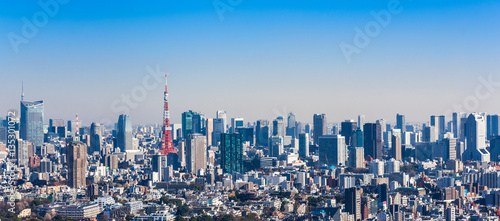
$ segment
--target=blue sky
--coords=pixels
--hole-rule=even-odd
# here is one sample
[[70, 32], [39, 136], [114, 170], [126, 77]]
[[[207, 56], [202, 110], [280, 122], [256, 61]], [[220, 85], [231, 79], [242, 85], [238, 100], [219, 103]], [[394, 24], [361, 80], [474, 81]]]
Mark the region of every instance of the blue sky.
[[[279, 1], [243, 0], [233, 7], [228, 0], [219, 0], [233, 10], [224, 12], [222, 21], [214, 7], [214, 1], [69, 1], [66, 5], [59, 4], [59, 9], [38, 31], [26, 44], [19, 45], [17, 54], [8, 37], [10, 32], [22, 36], [23, 16], [31, 22], [35, 14], [44, 11], [36, 1], [0, 1], [0, 72], [2, 81], [0, 103], [0, 113], [19, 106], [21, 80], [25, 82], [25, 100], [45, 100], [45, 119], [54, 118], [72, 119], [77, 112], [85, 125], [95, 121], [116, 121], [120, 112], [113, 104], [143, 87], [142, 80], [149, 75], [146, 67], [161, 68], [155, 77], [160, 77], [163, 71], [168, 70], [172, 121], [179, 124], [181, 112], [191, 109], [203, 112], [213, 118], [217, 109], [227, 110], [229, 117], [243, 117], [247, 120], [272, 119], [285, 112], [294, 111], [300, 121], [311, 122], [313, 113], [326, 113], [330, 122], [355, 119], [358, 114], [365, 114], [368, 121], [383, 118], [394, 122], [396, 113], [406, 114], [408, 121], [428, 121], [430, 115], [443, 113], [473, 94], [480, 83], [478, 77], [491, 75], [499, 81], [500, 1], [400, 1], [401, 13], [391, 15], [390, 23], [369, 39], [370, 43], [347, 61], [339, 46], [342, 42], [353, 44], [357, 27], [363, 30], [367, 24], [376, 20], [370, 13], [388, 9], [388, 1]], [[163, 86], [157, 82], [135, 106], [128, 108], [133, 123], [161, 123], [162, 115]], [[499, 113], [498, 92], [494, 91], [488, 98], [482, 100], [474, 110]]]

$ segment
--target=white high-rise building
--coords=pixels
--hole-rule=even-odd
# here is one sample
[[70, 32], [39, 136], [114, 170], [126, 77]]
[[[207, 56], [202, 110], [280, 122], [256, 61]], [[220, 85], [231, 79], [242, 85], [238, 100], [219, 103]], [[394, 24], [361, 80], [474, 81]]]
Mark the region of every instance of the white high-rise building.
[[486, 148], [486, 120], [484, 114], [473, 113], [468, 116], [466, 126], [466, 155], [466, 159], [465, 160], [469, 159], [477, 161], [490, 162], [490, 155]]
[[186, 169], [190, 172], [197, 174], [198, 170], [202, 169], [206, 169], [207, 161], [207, 150], [206, 137], [199, 134], [190, 134], [186, 142]]
[[357, 127], [362, 130], [363, 130], [363, 126], [365, 121], [365, 115], [358, 115], [358, 120], [357, 124], [358, 122]]
[[226, 133], [227, 125], [227, 115], [226, 111], [222, 110], [220, 110], [216, 112], [216, 118], [218, 119], [222, 119], [223, 123], [223, 133]]
[[369, 163], [369, 169], [370, 173], [372, 173], [376, 176], [383, 176], [384, 172], [384, 161], [381, 161], [377, 159], [375, 159]]

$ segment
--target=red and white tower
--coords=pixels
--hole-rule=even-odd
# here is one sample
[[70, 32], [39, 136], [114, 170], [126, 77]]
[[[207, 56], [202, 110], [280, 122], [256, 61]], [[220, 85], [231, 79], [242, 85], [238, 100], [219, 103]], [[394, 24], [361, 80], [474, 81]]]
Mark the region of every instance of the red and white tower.
[[169, 105], [168, 100], [167, 79], [167, 74], [165, 74], [165, 81], [164, 104], [164, 117], [163, 115], [164, 120], [163, 129], [162, 140], [160, 152], [165, 155], [167, 155], [170, 153], [176, 153], [176, 151], [173, 145], [171, 132], [172, 128], [170, 124]]

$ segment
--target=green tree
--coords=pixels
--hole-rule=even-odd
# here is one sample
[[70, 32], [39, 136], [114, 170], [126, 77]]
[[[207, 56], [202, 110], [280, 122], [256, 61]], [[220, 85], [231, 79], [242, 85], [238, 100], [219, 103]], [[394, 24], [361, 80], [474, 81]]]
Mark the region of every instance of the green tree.
[[181, 215], [177, 215], [174, 221], [185, 221], [185, 220]]
[[94, 195], [90, 197], [90, 201], [94, 201], [95, 200], [99, 197], [101, 196], [99, 195]]
[[190, 212], [191, 210], [187, 204], [184, 204], [182, 205], [178, 207], [177, 206], [177, 211], [176, 215], [187, 216]]

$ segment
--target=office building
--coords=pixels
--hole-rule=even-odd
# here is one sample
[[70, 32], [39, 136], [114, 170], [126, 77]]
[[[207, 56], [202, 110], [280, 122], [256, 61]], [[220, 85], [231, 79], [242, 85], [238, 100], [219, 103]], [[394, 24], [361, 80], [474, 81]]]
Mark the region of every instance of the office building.
[[273, 128], [272, 135], [275, 136], [279, 136], [283, 137], [285, 136], [284, 129], [284, 122], [283, 117], [279, 116], [281, 117], [277, 117], [274, 121], [273, 119]]
[[436, 116], [432, 115], [430, 119], [430, 125], [435, 127], [435, 136], [438, 140], [442, 139], [444, 134], [446, 133], [446, 129], [445, 127], [446, 123], [445, 120], [445, 116], [441, 115], [442, 116]]
[[444, 151], [444, 155], [443, 160], [452, 160], [457, 159], [457, 139], [455, 138], [447, 138], [443, 139], [445, 149]]
[[[17, 166], [22, 167], [28, 167], [30, 154], [32, 151], [34, 147], [32, 143], [28, 141], [20, 139], [17, 139], [15, 149], [16, 147], [15, 153], [17, 161]], [[31, 152], [30, 150], [31, 148]]]
[[236, 132], [236, 128], [244, 127], [244, 118], [232, 118], [231, 121], [231, 133], [235, 133]]
[[87, 146], [85, 143], [78, 141], [71, 141], [66, 148], [66, 161], [68, 165], [68, 185], [72, 188], [86, 187], [86, 179], [87, 157]]
[[353, 134], [356, 132], [357, 128], [357, 123], [352, 120], [347, 120], [341, 123], [341, 130], [340, 134], [345, 137], [345, 141], [347, 146], [353, 146], [351, 145], [355, 142], [352, 141]]
[[327, 135], [327, 118], [325, 114], [315, 114], [313, 118], [313, 139], [314, 145], [318, 146], [319, 137], [325, 135]]
[[90, 127], [90, 145], [88, 149], [88, 154], [91, 155], [95, 153], [93, 152], [100, 152], [102, 147], [102, 128], [100, 124], [98, 123], [92, 123]]
[[324, 135], [319, 138], [319, 165], [321, 166], [325, 165], [330, 166], [334, 166], [336, 167], [340, 165], [346, 166], [346, 151], [347, 153], [345, 142], [345, 138], [340, 135]]
[[402, 133], [406, 132], [406, 125], [405, 116], [403, 115], [397, 114], [396, 119], [396, 127], [394, 128], [399, 129], [400, 129]]
[[189, 111], [182, 113], [182, 134], [183, 138], [187, 138], [190, 134], [196, 133], [201, 134], [205, 134], [205, 126], [206, 120], [205, 122], [205, 117], [203, 114], [189, 110]]
[[363, 129], [364, 137], [364, 151], [365, 157], [368, 156], [372, 157], [374, 159], [382, 159], [383, 157], [382, 149], [383, 147], [382, 136], [381, 125], [377, 123], [366, 123], [364, 126], [364, 131]]
[[462, 119], [467, 117], [467, 114], [463, 112], [454, 112], [452, 115], [452, 119], [453, 131], [454, 137], [460, 139], [458, 140], [462, 141], [464, 140], [460, 138], [464, 138], [464, 131], [462, 125]]
[[365, 115], [358, 115], [357, 129], [363, 130], [363, 126], [365, 122]]
[[296, 138], [297, 134], [297, 125], [296, 118], [295, 114], [291, 113], [289, 113], [287, 122], [286, 133], [285, 135], [287, 136], [291, 136], [292, 138], [292, 140]]
[[364, 148], [362, 147], [353, 147], [349, 148], [349, 156], [348, 160], [349, 162], [348, 166], [356, 168], [364, 168], [365, 166], [364, 152]]
[[466, 155], [466, 159], [464, 159], [464, 162], [467, 158], [469, 160], [482, 161], [489, 162], [490, 158], [490, 153], [486, 149], [486, 120], [484, 114], [473, 113], [468, 116], [466, 126], [466, 151], [465, 149]]
[[201, 169], [205, 170], [207, 163], [207, 150], [206, 139], [203, 135], [199, 134], [190, 134], [186, 141], [186, 169], [190, 172], [195, 174]]
[[212, 145], [213, 141], [212, 142], [213, 136], [214, 120], [213, 118], [209, 118], [205, 120], [207, 121], [206, 122], [205, 135], [207, 138], [207, 145]]
[[394, 159], [398, 160], [402, 160], [402, 154], [401, 137], [399, 136], [394, 136], [393, 134], [392, 138], [392, 142], [391, 140], [392, 145], [391, 152], [392, 153], [391, 155]]
[[225, 128], [224, 119], [220, 118], [215, 118], [217, 119], [213, 119], [213, 126], [212, 141], [211, 145], [216, 146], [218, 146], [220, 142], [220, 137], [222, 133], [225, 133]]
[[164, 171], [167, 167], [167, 156], [159, 153], [157, 154], [152, 156], [152, 171], [157, 172], [159, 175], [158, 179], [159, 181], [163, 181], [164, 179]]
[[129, 150], [133, 150], [132, 141], [132, 125], [129, 114], [127, 115], [123, 114], [119, 116], [117, 127], [117, 145], [123, 153]]
[[487, 139], [490, 140], [490, 137], [493, 135], [500, 135], [498, 134], [499, 124], [499, 115], [487, 115]]
[[349, 213], [354, 215], [354, 220], [362, 220], [361, 213], [361, 202], [362, 190], [355, 187], [353, 187], [345, 190], [345, 211]]
[[113, 154], [108, 154], [110, 155], [105, 155], [104, 159], [105, 161], [105, 166], [109, 168], [110, 171], [119, 169], [118, 166], [118, 156]]
[[20, 138], [26, 141], [31, 142], [35, 147], [39, 147], [43, 145], [44, 139], [44, 106], [43, 101], [37, 101], [33, 102], [21, 101], [20, 131]]
[[265, 120], [258, 120], [256, 124], [255, 131], [256, 146], [267, 147], [269, 146], [269, 139], [270, 133], [269, 121]]
[[500, 162], [499, 158], [500, 154], [500, 136], [496, 135], [492, 135], [490, 141], [490, 160], [493, 162]]
[[299, 133], [299, 157], [304, 158], [310, 157], [309, 156], [309, 134], [305, 133], [301, 133], [300, 135]]
[[284, 138], [280, 136], [273, 136], [269, 138], [269, 156], [272, 157], [279, 157], [284, 151]]
[[226, 111], [220, 110], [216, 112], [216, 118], [218, 119], [222, 119], [223, 125], [223, 129], [222, 133], [226, 133], [227, 131], [227, 115]]
[[243, 173], [243, 138], [242, 134], [237, 133], [229, 134], [225, 133], [221, 135], [221, 166], [224, 173], [232, 173], [234, 172]]

